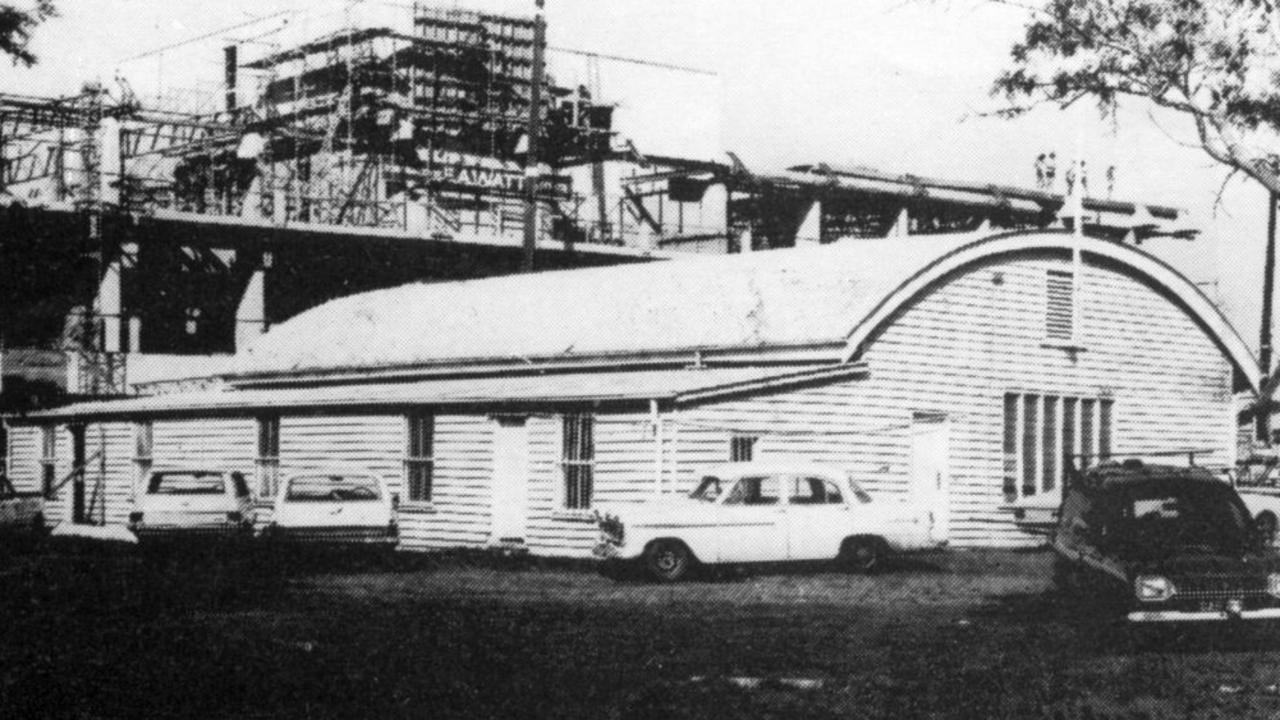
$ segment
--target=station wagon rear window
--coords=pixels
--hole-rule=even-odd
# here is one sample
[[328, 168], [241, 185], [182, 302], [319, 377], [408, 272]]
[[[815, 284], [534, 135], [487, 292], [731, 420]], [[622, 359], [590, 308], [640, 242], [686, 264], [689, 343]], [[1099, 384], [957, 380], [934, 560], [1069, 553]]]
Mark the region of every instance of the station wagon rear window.
[[147, 494], [164, 495], [219, 495], [224, 493], [226, 488], [226, 481], [222, 473], [212, 472], [162, 472], [153, 474], [150, 479], [147, 490]]
[[372, 476], [337, 474], [298, 475], [290, 479], [286, 493], [286, 501], [312, 502], [374, 501], [381, 497], [377, 480]]

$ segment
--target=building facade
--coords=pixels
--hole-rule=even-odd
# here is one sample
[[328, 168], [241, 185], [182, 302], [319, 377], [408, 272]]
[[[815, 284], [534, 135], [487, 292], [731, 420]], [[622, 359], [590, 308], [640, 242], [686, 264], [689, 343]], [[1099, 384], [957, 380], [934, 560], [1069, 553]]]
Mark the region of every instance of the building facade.
[[839, 241], [830, 245], [773, 252], [396, 288], [332, 301], [281, 324], [240, 355], [223, 389], [86, 403], [9, 419], [8, 474], [19, 488], [49, 490], [51, 522], [124, 522], [140, 477], [151, 467], [220, 467], [255, 473], [261, 498], [294, 470], [338, 463], [364, 465], [385, 475], [399, 497], [401, 548], [419, 550], [461, 546], [520, 545], [542, 555], [585, 556], [595, 539], [594, 509], [689, 491], [698, 467], [726, 461], [791, 456], [847, 467], [873, 493], [905, 495], [933, 512], [935, 525], [956, 546], [1019, 546], [1037, 541], [1017, 530], [1001, 506], [1058, 493], [1070, 468], [1109, 458], [1194, 453], [1197, 463], [1226, 466], [1235, 460], [1237, 394], [1256, 394], [1257, 368], [1245, 345], [1198, 289], [1168, 266], [1131, 246], [1053, 232]]

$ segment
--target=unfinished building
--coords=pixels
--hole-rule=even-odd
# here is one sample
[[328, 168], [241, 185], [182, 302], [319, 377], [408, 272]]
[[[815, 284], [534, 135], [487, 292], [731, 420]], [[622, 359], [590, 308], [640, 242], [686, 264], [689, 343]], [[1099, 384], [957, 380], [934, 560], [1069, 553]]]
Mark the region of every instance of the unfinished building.
[[[347, 23], [296, 42], [240, 42], [208, 49], [220, 69], [219, 87], [198, 103], [143, 102], [126, 81], [60, 99], [0, 94], [0, 352], [7, 410], [52, 404], [67, 395], [125, 394], [140, 380], [202, 378], [217, 372], [217, 362], [275, 324], [333, 297], [409, 282], [479, 277], [520, 271], [526, 212], [532, 198], [538, 269], [633, 262], [696, 253], [733, 253], [861, 237], [1069, 226], [1069, 198], [1043, 191], [933, 179], [817, 164], [756, 173], [735, 159], [668, 157], [658, 148], [639, 148], [615, 131], [615, 109], [595, 79], [569, 85], [535, 77], [538, 20], [415, 4], [385, 23]], [[1086, 198], [1086, 232], [1117, 240], [1184, 232], [1175, 209]]]

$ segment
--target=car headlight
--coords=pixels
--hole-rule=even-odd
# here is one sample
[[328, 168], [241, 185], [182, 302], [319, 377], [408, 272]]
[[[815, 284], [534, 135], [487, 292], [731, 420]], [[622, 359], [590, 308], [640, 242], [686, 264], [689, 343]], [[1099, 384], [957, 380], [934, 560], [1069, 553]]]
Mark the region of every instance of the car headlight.
[[1134, 587], [1136, 597], [1139, 601], [1148, 602], [1162, 602], [1171, 599], [1177, 590], [1174, 585], [1167, 577], [1152, 575], [1140, 576], [1135, 580]]
[[1276, 598], [1280, 598], [1280, 573], [1272, 573], [1268, 575], [1267, 590], [1268, 594]]

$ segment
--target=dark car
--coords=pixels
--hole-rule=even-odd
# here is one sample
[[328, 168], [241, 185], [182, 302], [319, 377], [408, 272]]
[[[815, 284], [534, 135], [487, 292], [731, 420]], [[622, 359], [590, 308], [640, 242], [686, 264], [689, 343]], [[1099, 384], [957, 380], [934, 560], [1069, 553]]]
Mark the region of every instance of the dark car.
[[1055, 580], [1062, 590], [1113, 603], [1132, 622], [1264, 620], [1280, 618], [1280, 560], [1260, 539], [1246, 507], [1234, 489], [1204, 468], [1144, 464], [1136, 459], [1118, 463], [1106, 463], [1075, 478], [1065, 490], [1051, 546], [1055, 552]]

